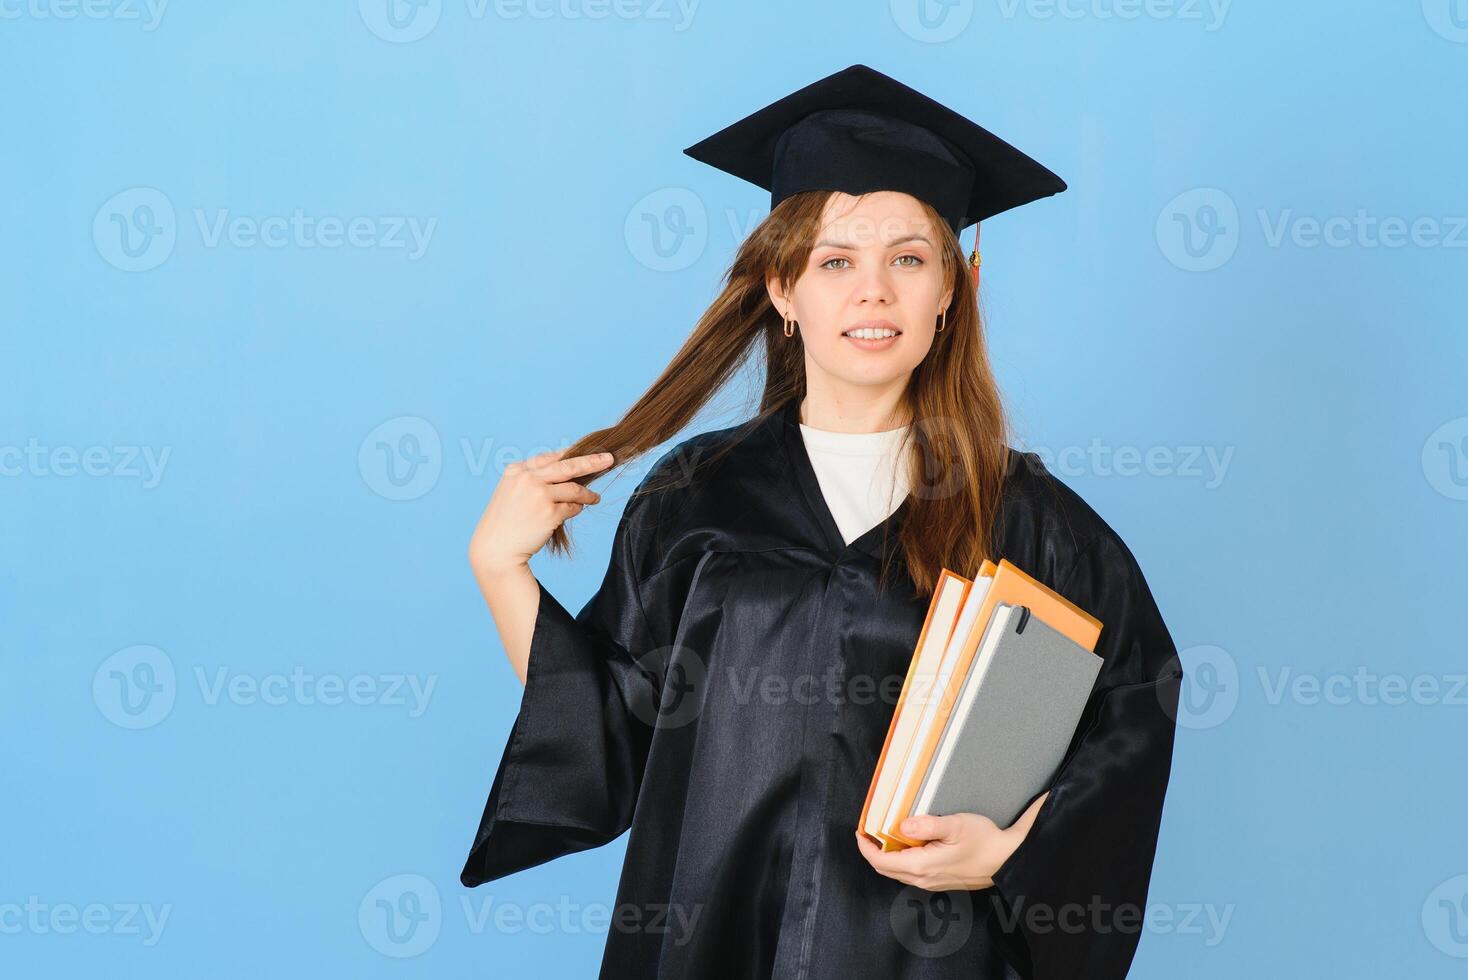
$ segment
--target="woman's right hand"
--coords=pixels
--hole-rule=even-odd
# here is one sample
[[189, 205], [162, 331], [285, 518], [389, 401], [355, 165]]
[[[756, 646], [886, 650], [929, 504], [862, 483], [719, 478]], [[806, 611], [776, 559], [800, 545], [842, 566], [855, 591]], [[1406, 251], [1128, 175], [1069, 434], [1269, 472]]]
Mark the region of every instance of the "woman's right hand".
[[482, 579], [527, 566], [530, 557], [544, 546], [556, 528], [591, 504], [601, 501], [601, 495], [576, 482], [574, 478], [606, 470], [615, 462], [611, 453], [562, 458], [565, 450], [540, 453], [507, 466], [478, 522], [469, 546], [469, 561], [476, 576]]

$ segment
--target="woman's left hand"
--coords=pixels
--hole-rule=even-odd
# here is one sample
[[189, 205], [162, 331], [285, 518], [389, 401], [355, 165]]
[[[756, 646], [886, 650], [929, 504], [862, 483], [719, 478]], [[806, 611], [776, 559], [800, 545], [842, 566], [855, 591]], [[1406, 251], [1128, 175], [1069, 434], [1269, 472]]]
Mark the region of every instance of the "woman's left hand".
[[1048, 795], [1048, 791], [1036, 799], [1009, 828], [1000, 828], [989, 818], [975, 813], [961, 813], [942, 816], [926, 815], [910, 817], [903, 822], [901, 832], [906, 836], [927, 843], [893, 852], [884, 852], [860, 831], [856, 831], [858, 847], [871, 866], [880, 873], [901, 882], [931, 891], [984, 889], [993, 886], [993, 876], [1025, 839], [1040, 809]]

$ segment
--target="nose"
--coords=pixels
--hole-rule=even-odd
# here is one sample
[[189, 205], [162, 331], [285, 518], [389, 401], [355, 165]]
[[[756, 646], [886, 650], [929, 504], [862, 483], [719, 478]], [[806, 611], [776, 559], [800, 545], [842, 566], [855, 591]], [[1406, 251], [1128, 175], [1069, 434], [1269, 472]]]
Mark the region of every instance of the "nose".
[[853, 300], [860, 305], [887, 305], [893, 303], [895, 299], [890, 270], [880, 263], [867, 263], [856, 285]]

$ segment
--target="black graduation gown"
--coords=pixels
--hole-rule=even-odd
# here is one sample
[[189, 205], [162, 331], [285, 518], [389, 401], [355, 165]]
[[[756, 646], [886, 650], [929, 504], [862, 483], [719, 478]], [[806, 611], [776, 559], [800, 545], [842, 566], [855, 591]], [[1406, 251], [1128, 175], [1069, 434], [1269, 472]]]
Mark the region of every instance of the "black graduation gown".
[[1170, 767], [1180, 672], [1172, 641], [1132, 553], [1098, 515], [1031, 455], [1012, 451], [1002, 507], [1001, 555], [1100, 618], [1103, 667], [1061, 769], [1028, 836], [986, 889], [927, 892], [878, 874], [860, 854], [853, 833], [926, 610], [901, 564], [876, 594], [881, 548], [891, 549], [908, 504], [847, 546], [822, 496], [790, 404], [759, 424], [696, 434], [659, 459], [650, 477], [744, 433], [724, 461], [660, 494], [633, 492], [617, 529], [609, 568], [598, 592], [574, 618], [542, 585], [523, 697], [460, 880], [472, 887], [630, 833], [600, 973], [601, 978], [852, 980], [922, 978], [1093, 980], [1125, 976], [1138, 942]]

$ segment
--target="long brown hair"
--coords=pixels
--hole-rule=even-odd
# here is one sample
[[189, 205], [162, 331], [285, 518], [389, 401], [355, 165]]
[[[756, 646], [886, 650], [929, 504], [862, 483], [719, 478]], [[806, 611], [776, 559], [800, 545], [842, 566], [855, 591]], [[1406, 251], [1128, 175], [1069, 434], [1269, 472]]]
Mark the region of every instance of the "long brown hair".
[[[913, 371], [903, 401], [912, 421], [911, 494], [901, 526], [899, 548], [919, 598], [931, 595], [943, 566], [970, 578], [993, 552], [995, 531], [1008, 458], [1009, 425], [989, 362], [976, 296], [960, 243], [950, 224], [924, 202], [930, 226], [939, 231], [943, 273], [953, 285], [953, 297], [929, 354]], [[724, 287], [670, 363], [616, 424], [587, 434], [566, 450], [567, 457], [606, 451], [614, 453], [617, 466], [630, 461], [677, 435], [752, 356], [756, 341], [763, 341], [764, 385], [758, 413], [747, 424], [752, 427], [805, 394], [804, 352], [799, 337], [784, 337], [784, 322], [770, 301], [765, 278], [777, 274], [788, 288], [802, 275], [822, 225], [826, 202], [834, 191], [798, 192], [779, 203], [741, 245], [725, 277]], [[554, 553], [570, 553], [569, 535], [563, 523], [547, 542]], [[581, 480], [599, 479], [608, 471]], [[712, 463], [723, 451], [700, 464]]]

